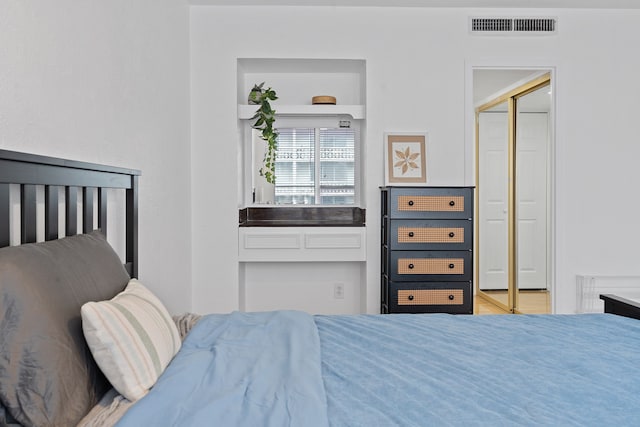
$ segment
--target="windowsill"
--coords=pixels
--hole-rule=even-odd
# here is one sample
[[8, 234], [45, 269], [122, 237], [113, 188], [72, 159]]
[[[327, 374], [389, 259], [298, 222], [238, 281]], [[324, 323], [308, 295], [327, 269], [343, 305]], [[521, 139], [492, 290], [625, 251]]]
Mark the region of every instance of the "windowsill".
[[249, 207], [239, 210], [239, 227], [307, 227], [311, 226], [334, 227], [361, 227], [365, 226], [365, 209], [354, 207], [331, 207], [325, 206], [321, 207], [317, 206], [313, 207], [307, 206], [281, 206], [275, 207]]

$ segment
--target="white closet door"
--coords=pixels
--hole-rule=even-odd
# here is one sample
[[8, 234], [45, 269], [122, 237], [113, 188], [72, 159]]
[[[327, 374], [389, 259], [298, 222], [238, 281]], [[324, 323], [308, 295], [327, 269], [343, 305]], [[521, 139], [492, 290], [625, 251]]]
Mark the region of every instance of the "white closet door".
[[479, 114], [479, 154], [480, 158], [479, 177], [479, 209], [478, 218], [480, 247], [478, 253], [479, 268], [478, 279], [480, 290], [508, 290], [508, 215], [507, 211], [508, 203], [508, 116], [506, 112], [484, 112]]
[[516, 148], [517, 216], [517, 266], [518, 276], [517, 281], [518, 289], [547, 289], [547, 180], [548, 136], [548, 113], [523, 113], [518, 113], [517, 124]]

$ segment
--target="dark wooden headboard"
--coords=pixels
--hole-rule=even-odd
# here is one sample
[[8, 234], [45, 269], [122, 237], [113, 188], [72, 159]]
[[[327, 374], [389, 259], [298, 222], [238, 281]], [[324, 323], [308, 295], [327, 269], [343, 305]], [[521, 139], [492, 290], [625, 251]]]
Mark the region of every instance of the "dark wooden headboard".
[[[107, 189], [118, 189], [126, 192], [124, 217], [126, 222], [125, 251], [125, 266], [132, 277], [138, 277], [138, 179], [142, 172], [135, 170], [4, 150], [0, 150], [0, 247], [10, 246], [11, 242], [10, 197], [12, 184], [20, 186], [20, 244], [36, 242], [36, 231], [38, 223], [36, 194], [38, 186], [44, 186], [44, 240], [53, 240], [63, 237], [59, 235], [59, 189], [64, 187], [64, 213], [65, 235], [69, 236], [99, 229], [106, 235], [107, 227]], [[78, 230], [78, 193], [82, 191], [82, 230]], [[97, 194], [97, 224], [94, 224], [94, 194]]]

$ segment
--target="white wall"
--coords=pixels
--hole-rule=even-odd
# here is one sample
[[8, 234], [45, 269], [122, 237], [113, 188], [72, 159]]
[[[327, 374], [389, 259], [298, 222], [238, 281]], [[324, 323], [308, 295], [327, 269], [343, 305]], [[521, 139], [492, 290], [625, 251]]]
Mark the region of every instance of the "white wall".
[[190, 238], [190, 194], [188, 6], [185, 1], [175, 0], [136, 1], [116, 0], [98, 2], [30, 0], [0, 0], [0, 148], [140, 169], [143, 174], [140, 181], [140, 279], [162, 298], [173, 313], [191, 309]]
[[[471, 65], [542, 65], [556, 68], [556, 225], [555, 260], [558, 312], [573, 312], [575, 275], [640, 274], [636, 244], [640, 236], [637, 214], [640, 203], [634, 193], [640, 152], [635, 121], [640, 114], [638, 101], [640, 57], [636, 54], [640, 17], [639, 10], [514, 10], [519, 15], [551, 15], [560, 18], [557, 37], [478, 37], [467, 34], [468, 16], [481, 14], [510, 15], [510, 10], [392, 8], [187, 6], [182, 0], [85, 2], [0, 0], [0, 147], [141, 169], [140, 232], [141, 276], [174, 311], [220, 312], [238, 309], [237, 212], [240, 141], [236, 113], [236, 58], [355, 58], [367, 61], [367, 130], [365, 175], [368, 245], [366, 308], [373, 313], [379, 308], [379, 187], [383, 182], [382, 137], [385, 131], [429, 131], [428, 168], [431, 185], [463, 185], [471, 180], [472, 130], [469, 124], [469, 69]], [[312, 28], [316, 22], [323, 22], [322, 31]]]
[[[241, 274], [245, 278], [239, 282], [244, 296], [241, 300], [241, 309], [248, 311], [263, 311], [289, 309], [302, 310], [312, 314], [352, 314], [361, 312], [360, 300], [361, 294], [361, 263], [357, 262], [313, 262], [245, 263], [241, 264]], [[341, 291], [337, 290], [335, 286], [341, 286]]]
[[[368, 243], [366, 306], [369, 313], [379, 310], [379, 187], [383, 182], [382, 142], [384, 131], [429, 131], [428, 166], [429, 185], [463, 185], [472, 181], [473, 134], [470, 119], [470, 66], [480, 65], [546, 66], [555, 68], [556, 99], [555, 250], [556, 312], [572, 312], [575, 307], [575, 274], [640, 274], [635, 244], [640, 238], [640, 224], [636, 218], [640, 203], [635, 195], [636, 167], [640, 152], [634, 120], [640, 115], [640, 81], [636, 76], [640, 63], [634, 44], [639, 37], [640, 11], [570, 10], [500, 10], [393, 8], [191, 6], [191, 40], [192, 178], [194, 197], [192, 208], [193, 238], [193, 309], [200, 312], [223, 311], [238, 309], [237, 206], [239, 137], [236, 110], [236, 58], [354, 58], [367, 60], [367, 112], [365, 182]], [[549, 15], [559, 17], [558, 35], [549, 37], [485, 37], [468, 35], [468, 16], [490, 13], [494, 15]], [[313, 23], [322, 23], [321, 30], [314, 30]]]

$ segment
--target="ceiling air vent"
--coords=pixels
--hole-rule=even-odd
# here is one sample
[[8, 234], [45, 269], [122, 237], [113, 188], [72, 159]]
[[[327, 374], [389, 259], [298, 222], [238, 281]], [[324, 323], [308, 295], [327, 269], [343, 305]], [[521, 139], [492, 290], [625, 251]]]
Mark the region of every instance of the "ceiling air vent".
[[493, 17], [474, 17], [470, 19], [470, 27], [471, 33], [478, 34], [506, 34], [510, 35], [521, 34], [555, 34], [557, 29], [557, 20], [554, 18], [515, 18]]

